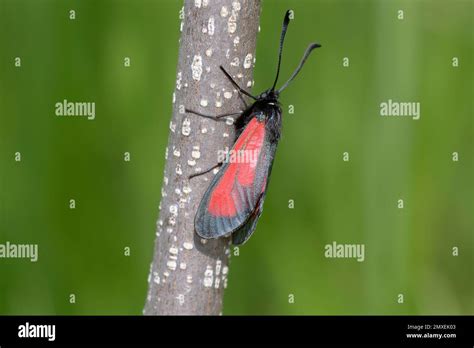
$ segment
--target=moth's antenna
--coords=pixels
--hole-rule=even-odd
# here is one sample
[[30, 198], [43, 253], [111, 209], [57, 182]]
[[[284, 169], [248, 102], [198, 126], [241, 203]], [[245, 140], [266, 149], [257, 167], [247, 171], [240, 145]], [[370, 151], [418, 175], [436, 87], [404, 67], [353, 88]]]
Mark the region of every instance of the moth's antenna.
[[273, 86], [271, 90], [274, 90], [276, 86], [278, 80], [280, 69], [282, 54], [283, 45], [288, 25], [290, 21], [290, 16], [291, 10], [288, 10], [285, 15], [282, 27], [281, 35], [280, 39], [279, 54], [277, 70], [276, 77]]
[[308, 46], [298, 66], [293, 73], [289, 79], [278, 91], [278, 93], [282, 92], [288, 85], [297, 75], [302, 68], [305, 62], [312, 51], [316, 48], [321, 47], [321, 45], [316, 43], [313, 43]]

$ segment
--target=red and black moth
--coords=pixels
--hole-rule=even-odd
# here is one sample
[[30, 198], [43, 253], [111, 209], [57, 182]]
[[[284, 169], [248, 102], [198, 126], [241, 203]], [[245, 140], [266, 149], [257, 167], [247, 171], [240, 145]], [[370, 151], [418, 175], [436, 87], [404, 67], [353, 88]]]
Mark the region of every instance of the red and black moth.
[[279, 75], [283, 44], [290, 18], [291, 11], [287, 11], [284, 20], [281, 33], [277, 71], [273, 86], [256, 97], [240, 87], [225, 70], [222, 66], [220, 68], [240, 94], [248, 97], [254, 100], [253, 105], [247, 106], [243, 112], [212, 116], [186, 109], [186, 112], [216, 120], [231, 116], [238, 116], [235, 123], [237, 136], [232, 149], [235, 153], [252, 152], [255, 156], [249, 156], [250, 160], [246, 161], [219, 163], [214, 167], [206, 171], [190, 176], [190, 178], [207, 173], [217, 167], [221, 168], [212, 181], [201, 201], [195, 217], [195, 231], [201, 238], [212, 239], [232, 235], [232, 244], [237, 245], [245, 243], [255, 230], [257, 222], [261, 214], [277, 145], [281, 135], [282, 110], [278, 101], [279, 95], [298, 74], [313, 49], [321, 46], [315, 43], [310, 44], [306, 50], [298, 66], [285, 84], [281, 88], [275, 90]]

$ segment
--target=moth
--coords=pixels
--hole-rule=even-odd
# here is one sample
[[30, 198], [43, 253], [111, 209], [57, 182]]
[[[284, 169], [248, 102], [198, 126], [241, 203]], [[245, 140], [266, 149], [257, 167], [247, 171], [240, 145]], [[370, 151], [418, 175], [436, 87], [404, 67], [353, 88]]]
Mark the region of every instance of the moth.
[[236, 129], [236, 138], [231, 151], [235, 154], [250, 154], [244, 157], [245, 161], [224, 161], [203, 172], [191, 175], [190, 178], [207, 173], [216, 168], [221, 167], [212, 180], [199, 205], [194, 222], [195, 231], [201, 238], [212, 239], [232, 235], [232, 244], [237, 245], [245, 243], [255, 230], [258, 220], [261, 215], [277, 146], [281, 135], [282, 111], [279, 101], [280, 94], [298, 74], [312, 51], [322, 46], [314, 42], [308, 46], [299, 64], [290, 77], [280, 88], [276, 89], [279, 76], [284, 41], [290, 18], [291, 11], [289, 9], [285, 15], [281, 32], [276, 76], [272, 87], [258, 95], [254, 96], [239, 86], [225, 69], [220, 65], [221, 70], [241, 95], [252, 99], [253, 103], [242, 112], [212, 116], [188, 109], [184, 111], [200, 116], [217, 120], [224, 117], [237, 116], [235, 123]]

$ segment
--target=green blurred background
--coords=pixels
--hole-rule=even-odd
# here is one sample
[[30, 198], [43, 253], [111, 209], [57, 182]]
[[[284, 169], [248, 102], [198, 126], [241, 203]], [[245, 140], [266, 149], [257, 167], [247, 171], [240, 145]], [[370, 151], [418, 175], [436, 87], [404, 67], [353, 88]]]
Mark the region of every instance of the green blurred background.
[[[267, 0], [263, 4], [255, 73], [255, 93], [267, 88], [273, 81], [281, 20], [286, 9], [293, 8], [296, 17], [287, 34], [282, 76], [289, 76], [309, 42], [316, 41], [324, 45], [309, 60], [302, 73], [281, 98], [285, 110], [283, 132], [262, 217], [256, 233], [231, 261], [229, 285], [225, 295], [224, 314], [474, 314], [473, 151], [473, 1], [299, 1]], [[0, 243], [39, 243], [39, 262], [0, 258], [0, 314], [140, 314], [144, 305], [155, 232], [178, 51], [180, 1], [0, 0]], [[54, 104], [63, 100], [96, 102], [96, 120], [56, 118]], [[421, 119], [379, 117], [379, 103], [388, 100], [421, 102]], [[325, 243], [365, 243], [365, 261], [324, 258]], [[71, 197], [77, 200], [76, 210], [68, 209]], [[131, 68], [123, 67], [124, 57], [131, 57]], [[76, 9], [76, 20], [69, 20], [69, 9]], [[125, 151], [131, 152], [131, 162], [122, 161]], [[345, 150], [351, 155], [349, 163], [341, 160]], [[14, 67], [14, 57], [21, 57], [21, 68]], [[459, 68], [452, 67], [452, 57], [459, 57]], [[405, 303], [397, 304], [397, 294], [404, 294]], [[22, 162], [13, 161], [16, 151], [21, 152]], [[131, 257], [123, 256], [125, 246], [131, 247]], [[459, 152], [459, 162], [452, 162], [452, 152]], [[76, 304], [69, 304], [70, 293], [76, 294]], [[343, 67], [343, 57], [350, 58], [350, 67]], [[405, 209], [396, 208], [400, 197], [405, 203]], [[295, 200], [295, 209], [288, 209], [288, 200]], [[397, 19], [399, 9], [404, 10], [404, 20]], [[289, 104], [294, 106], [295, 114], [287, 113]], [[289, 294], [294, 294], [295, 303], [288, 303]], [[451, 256], [456, 245], [460, 256]]]

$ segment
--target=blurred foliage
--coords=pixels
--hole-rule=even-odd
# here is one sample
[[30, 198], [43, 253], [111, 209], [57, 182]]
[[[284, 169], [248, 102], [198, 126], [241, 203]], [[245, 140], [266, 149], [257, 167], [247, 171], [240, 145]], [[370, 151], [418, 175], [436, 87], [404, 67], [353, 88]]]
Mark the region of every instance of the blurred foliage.
[[[281, 76], [289, 76], [309, 42], [316, 41], [323, 45], [309, 60], [302, 73], [280, 98], [285, 109], [283, 132], [262, 217], [255, 234], [231, 261], [229, 284], [225, 299], [224, 314], [473, 314], [473, 123], [473, 1], [269, 0], [264, 1], [258, 43], [254, 93], [269, 87], [274, 77], [281, 20], [286, 9], [292, 8], [296, 16], [288, 31]], [[0, 0], [0, 243], [39, 243], [39, 261], [0, 259], [0, 314], [140, 314], [145, 300], [148, 271], [152, 255], [177, 58], [181, 1]], [[54, 117], [54, 103], [64, 100], [97, 102], [95, 121]], [[379, 117], [379, 104], [387, 99], [421, 102], [421, 120]], [[366, 244], [366, 261], [324, 258], [324, 245], [334, 242]], [[68, 208], [70, 198], [78, 200], [75, 211]], [[123, 68], [123, 57], [131, 57], [131, 67]], [[123, 152], [131, 152], [131, 163], [123, 162]], [[76, 294], [77, 304], [68, 304], [69, 293]], [[14, 68], [14, 57], [21, 57], [22, 68]], [[405, 304], [396, 304], [398, 293], [404, 293]], [[131, 246], [131, 257], [122, 256], [125, 246]], [[68, 20], [70, 9], [76, 9], [76, 20]], [[20, 163], [13, 161], [17, 150], [23, 155]], [[405, 209], [396, 209], [400, 197], [405, 201]], [[459, 57], [459, 68], [452, 67], [452, 57]], [[342, 67], [343, 56], [350, 59], [350, 67]], [[452, 257], [452, 247], [459, 247], [460, 256]], [[345, 150], [351, 155], [348, 163], [341, 159]], [[454, 151], [459, 153], [459, 163], [451, 160]], [[288, 209], [288, 200], [295, 200], [295, 209]], [[397, 19], [399, 9], [404, 10], [404, 20]], [[295, 296], [295, 304], [288, 303], [289, 293]], [[289, 104], [294, 106], [294, 115], [287, 112]]]

